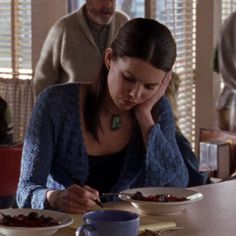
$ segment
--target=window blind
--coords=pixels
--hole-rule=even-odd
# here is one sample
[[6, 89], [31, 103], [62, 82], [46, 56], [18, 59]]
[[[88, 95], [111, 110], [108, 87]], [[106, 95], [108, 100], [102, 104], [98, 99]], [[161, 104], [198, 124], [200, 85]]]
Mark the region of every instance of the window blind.
[[176, 62], [174, 67], [174, 71], [179, 75], [180, 79], [180, 85], [178, 93], [178, 99], [177, 101], [179, 113], [179, 122], [178, 124], [181, 130], [187, 139], [194, 145], [195, 135], [195, 91], [194, 72], [195, 66], [196, 42], [196, 1], [182, 0], [163, 0], [158, 2], [153, 1], [153, 7], [156, 7], [156, 11], [155, 18], [169, 27], [173, 34], [175, 38], [177, 46], [177, 57]]
[[31, 53], [31, 0], [1, 0], [0, 3], [0, 77], [7, 78], [32, 79]]
[[144, 17], [145, 13], [145, 0], [117, 0], [116, 4], [117, 8], [125, 12], [131, 18], [140, 17]]
[[11, 5], [9, 0], [2, 0], [0, 3], [0, 74], [3, 70], [7, 71], [8, 70], [9, 71], [11, 67]]
[[226, 18], [233, 12], [236, 10], [236, 0], [222, 0], [222, 24]]

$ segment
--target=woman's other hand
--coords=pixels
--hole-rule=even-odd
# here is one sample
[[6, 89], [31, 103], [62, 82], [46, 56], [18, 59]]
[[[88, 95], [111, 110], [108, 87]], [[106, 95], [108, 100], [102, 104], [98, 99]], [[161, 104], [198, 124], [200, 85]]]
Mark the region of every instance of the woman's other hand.
[[152, 96], [152, 97], [141, 104], [137, 105], [134, 109], [135, 115], [140, 126], [145, 146], [147, 146], [149, 133], [150, 130], [153, 126], [155, 122], [154, 121], [151, 112], [153, 107], [160, 99], [165, 93], [165, 92], [170, 81], [172, 77], [171, 74], [171, 72], [168, 72], [166, 76], [163, 80], [160, 86], [154, 96]]
[[78, 185], [74, 184], [64, 190], [49, 190], [47, 193], [47, 199], [49, 203], [50, 206], [55, 209], [60, 209], [64, 211], [64, 212], [75, 213], [83, 214], [84, 213], [91, 208], [92, 208], [96, 205], [95, 200], [99, 199], [99, 192], [94, 189], [86, 185], [82, 187]]

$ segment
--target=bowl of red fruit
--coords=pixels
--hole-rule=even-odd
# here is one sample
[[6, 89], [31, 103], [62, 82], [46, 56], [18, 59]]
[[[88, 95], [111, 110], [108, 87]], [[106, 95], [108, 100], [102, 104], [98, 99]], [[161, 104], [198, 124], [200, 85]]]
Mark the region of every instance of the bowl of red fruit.
[[130, 189], [120, 192], [119, 197], [120, 199], [131, 203], [140, 214], [147, 215], [164, 215], [181, 213], [187, 206], [198, 201], [202, 199], [203, 197], [202, 193], [198, 192], [194, 190], [184, 188], [164, 187], [148, 187], [144, 188], [138, 188]]
[[7, 236], [49, 236], [55, 233], [60, 229], [65, 227], [71, 225], [73, 222], [72, 218], [68, 215], [64, 213], [56, 211], [47, 210], [31, 209], [0, 209], [0, 235]]

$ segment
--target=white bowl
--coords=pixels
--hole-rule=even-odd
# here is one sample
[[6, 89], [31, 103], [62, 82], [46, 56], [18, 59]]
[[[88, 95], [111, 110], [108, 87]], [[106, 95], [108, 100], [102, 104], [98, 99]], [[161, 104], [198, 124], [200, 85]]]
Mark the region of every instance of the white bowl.
[[23, 215], [27, 215], [31, 212], [35, 212], [39, 215], [49, 216], [54, 218], [55, 220], [59, 222], [59, 225], [46, 227], [18, 227], [4, 226], [0, 225], [0, 235], [9, 236], [48, 236], [52, 235], [58, 231], [61, 228], [71, 225], [73, 222], [72, 218], [68, 215], [67, 214], [56, 211], [45, 210], [33, 209], [1, 209], [0, 212], [7, 215], [14, 216], [21, 214]]
[[[192, 190], [184, 188], [161, 187], [149, 187], [145, 188], [140, 188], [130, 189], [123, 191], [119, 194], [119, 198], [132, 204], [140, 214], [147, 215], [161, 215], [176, 214], [181, 212], [185, 209], [187, 205], [191, 204], [200, 200], [203, 198], [203, 195], [199, 192]], [[178, 197], [186, 197], [189, 199], [188, 200], [176, 202], [157, 202], [143, 201], [135, 200], [131, 198], [132, 194], [136, 193], [138, 191], [140, 192], [145, 196], [160, 194], [169, 194]]]

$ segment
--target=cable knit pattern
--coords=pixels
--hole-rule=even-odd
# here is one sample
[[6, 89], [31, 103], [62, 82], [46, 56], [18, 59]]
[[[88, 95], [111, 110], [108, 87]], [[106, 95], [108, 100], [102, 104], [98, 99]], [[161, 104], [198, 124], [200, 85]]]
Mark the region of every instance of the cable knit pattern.
[[[88, 158], [86, 152], [80, 127], [79, 100], [79, 84], [75, 83], [71, 84], [57, 85], [48, 88], [39, 96], [35, 105], [24, 142], [21, 170], [17, 193], [17, 202], [20, 207], [47, 208], [46, 193], [48, 189], [64, 189], [71, 185], [74, 181], [65, 173], [69, 173], [83, 184], [86, 182], [89, 172]], [[125, 161], [120, 177], [111, 191], [120, 191], [131, 187], [160, 186], [165, 186], [186, 187], [188, 183], [188, 173], [175, 140], [175, 127], [170, 106], [166, 97], [159, 102], [158, 112], [159, 116], [159, 122], [154, 126], [150, 132], [149, 140], [147, 150], [145, 150], [140, 130], [138, 126], [134, 131], [132, 135], [127, 149]]]

